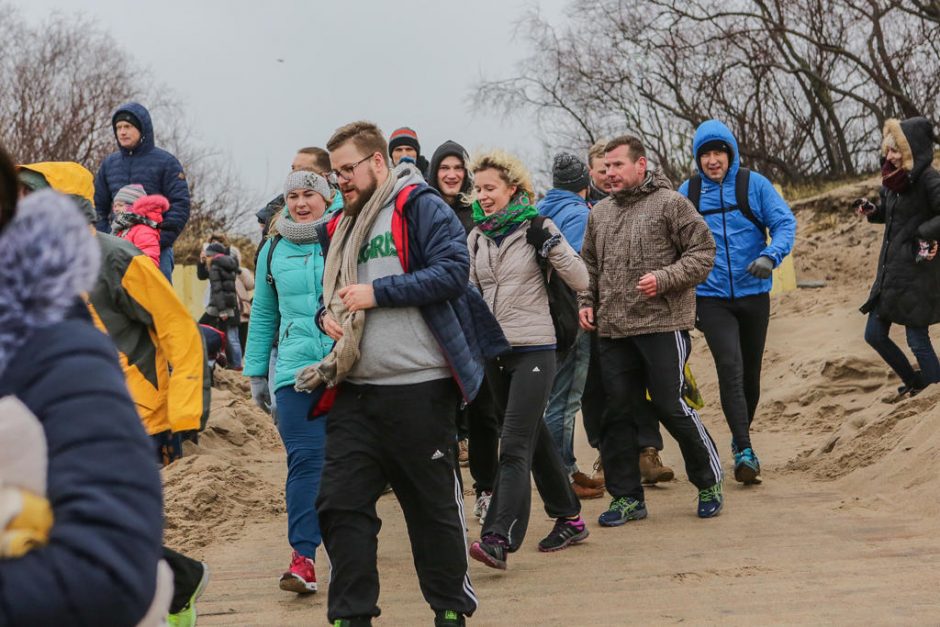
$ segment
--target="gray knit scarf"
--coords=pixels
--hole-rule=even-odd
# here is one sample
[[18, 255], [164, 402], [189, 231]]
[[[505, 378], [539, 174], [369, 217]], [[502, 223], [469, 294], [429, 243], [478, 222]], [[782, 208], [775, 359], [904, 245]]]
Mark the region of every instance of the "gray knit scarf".
[[295, 380], [295, 390], [311, 392], [323, 383], [332, 388], [342, 382], [360, 357], [360, 344], [365, 324], [365, 311], [348, 312], [338, 294], [340, 288], [358, 283], [358, 252], [367, 239], [378, 215], [391, 199], [397, 181], [412, 174], [413, 168], [409, 166], [400, 166], [389, 173], [388, 178], [378, 187], [364, 207], [355, 216], [343, 215], [333, 235], [325, 263], [323, 282], [323, 298], [327, 313], [342, 326], [343, 334], [331, 351], [321, 362], [304, 368], [297, 373]]
[[332, 212], [326, 211], [323, 216], [312, 222], [302, 223], [297, 223], [291, 218], [287, 209], [285, 208], [280, 219], [277, 224], [277, 232], [288, 240], [296, 244], [318, 243], [318, 236], [316, 230], [318, 226], [332, 218]]

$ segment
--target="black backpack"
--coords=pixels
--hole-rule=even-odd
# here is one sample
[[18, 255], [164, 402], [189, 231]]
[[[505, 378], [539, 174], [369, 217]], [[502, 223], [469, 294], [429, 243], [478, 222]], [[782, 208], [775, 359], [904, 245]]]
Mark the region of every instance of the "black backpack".
[[[564, 281], [546, 258], [542, 257], [536, 249], [536, 259], [541, 271], [549, 301], [549, 307], [556, 337], [556, 350], [562, 353], [569, 351], [575, 344], [579, 327], [577, 298], [575, 293]], [[532, 219], [529, 229], [543, 229], [545, 217], [540, 216]]]
[[273, 258], [274, 251], [277, 245], [281, 241], [282, 237], [279, 233], [271, 241], [267, 255], [267, 270], [265, 279], [267, 283], [274, 291], [277, 295], [277, 290], [271, 266]]
[[[736, 207], [730, 207], [729, 209], [737, 208], [742, 214], [746, 218], [767, 238], [767, 228], [757, 218], [750, 207], [748, 196], [750, 173], [750, 169], [741, 167], [737, 172], [735, 182], [735, 193]], [[696, 173], [689, 179], [688, 198], [699, 212], [703, 216], [722, 213], [722, 208], [714, 209], [702, 212], [700, 208], [700, 203], [702, 187], [702, 178], [700, 173]]]

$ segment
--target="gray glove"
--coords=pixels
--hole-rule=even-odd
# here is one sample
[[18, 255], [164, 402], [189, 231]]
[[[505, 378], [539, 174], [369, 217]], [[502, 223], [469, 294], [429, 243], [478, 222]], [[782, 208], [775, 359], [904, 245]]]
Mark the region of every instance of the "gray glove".
[[271, 413], [271, 397], [267, 378], [254, 376], [250, 378], [251, 394], [256, 405], [267, 413]]
[[759, 279], [767, 279], [772, 276], [773, 262], [769, 257], [764, 256], [760, 256], [747, 267], [747, 270], [750, 274]]

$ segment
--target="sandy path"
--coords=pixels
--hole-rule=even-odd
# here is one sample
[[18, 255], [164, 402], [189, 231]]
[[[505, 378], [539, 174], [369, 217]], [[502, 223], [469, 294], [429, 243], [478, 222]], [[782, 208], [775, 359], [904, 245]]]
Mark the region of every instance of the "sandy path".
[[[556, 554], [538, 554], [535, 543], [552, 527], [535, 496], [530, 533], [522, 549], [511, 557], [508, 572], [494, 571], [472, 561], [472, 577], [482, 604], [471, 622], [476, 625], [621, 625], [631, 623], [758, 624], [940, 624], [940, 472], [940, 385], [914, 399], [893, 403], [897, 381], [862, 339], [865, 319], [856, 310], [867, 293], [879, 232], [856, 222], [836, 222], [822, 230], [801, 215], [800, 259], [803, 276], [826, 278], [831, 282], [824, 290], [802, 290], [776, 297], [765, 359], [764, 392], [753, 438], [764, 467], [765, 484], [748, 490], [731, 481], [725, 483], [726, 507], [720, 518], [704, 521], [695, 518], [695, 489], [683, 480], [647, 491], [650, 518], [618, 529], [600, 529], [595, 519], [607, 506], [606, 498], [583, 503], [592, 536], [583, 544]], [[230, 503], [236, 513], [201, 523], [181, 508], [170, 517], [203, 535], [189, 546], [200, 546], [208, 536], [217, 540], [190, 552], [212, 564], [214, 578], [200, 604], [200, 625], [269, 625], [326, 624], [327, 558], [319, 554], [320, 594], [302, 599], [277, 590], [277, 578], [287, 564], [286, 519], [280, 497], [284, 476], [283, 455], [268, 445], [246, 449], [237, 438], [253, 443], [231, 418], [217, 420], [210, 430], [229, 430], [212, 453], [229, 460], [216, 469], [222, 489], [203, 495], [203, 512], [212, 511], [214, 499]], [[400, 510], [393, 496], [383, 496], [378, 506], [383, 522], [379, 548], [382, 616], [376, 625], [430, 625], [432, 617], [419, 592]], [[718, 405], [714, 368], [703, 338], [694, 339], [693, 368], [709, 404], [702, 413], [729, 471], [729, 435]], [[675, 443], [668, 437], [664, 457], [684, 477]], [[577, 453], [586, 468], [595, 458], [578, 430]], [[175, 488], [184, 500], [199, 493], [199, 480]], [[178, 526], [175, 538], [184, 543], [190, 531]], [[480, 525], [470, 520], [470, 539], [476, 539]], [[245, 492], [262, 495], [254, 502], [242, 503]], [[227, 491], [226, 473], [239, 479]], [[255, 424], [248, 435], [265, 432]], [[237, 518], [250, 521], [239, 529]]]
[[[538, 554], [534, 543], [552, 527], [535, 498], [530, 535], [520, 552], [512, 556], [508, 572], [492, 571], [473, 561], [472, 574], [481, 604], [473, 624], [616, 625], [636, 622], [713, 624], [718, 623], [934, 623], [940, 620], [940, 537], [933, 521], [865, 509], [864, 503], [844, 498], [832, 484], [810, 480], [805, 473], [779, 471], [806, 443], [806, 436], [778, 430], [758, 434], [767, 480], [759, 488], [745, 489], [732, 482], [726, 485], [726, 510], [716, 520], [700, 521], [694, 515], [694, 488], [682, 480], [648, 491], [649, 519], [617, 529], [601, 529], [595, 522], [607, 500], [588, 501], [583, 505], [593, 534], [584, 544], [556, 554]], [[200, 605], [202, 625], [262, 625], [325, 624], [326, 584], [315, 597], [301, 598], [277, 590], [276, 579], [287, 562], [286, 519], [281, 516], [249, 524], [237, 541], [215, 544], [195, 553], [213, 564], [214, 578]], [[379, 508], [383, 523], [379, 552], [383, 616], [375, 624], [396, 625], [430, 624], [430, 613], [419, 594], [400, 510], [393, 496], [382, 497]], [[258, 471], [275, 485], [284, 479], [279, 455], [268, 454]], [[709, 425], [720, 442], [726, 441], [726, 427], [716, 422], [715, 410], [705, 412]], [[679, 460], [674, 443], [667, 441], [667, 462]], [[327, 561], [320, 555], [320, 581], [328, 581]], [[582, 440], [578, 449], [581, 460], [594, 459]], [[480, 531], [478, 523], [470, 521], [471, 538]]]

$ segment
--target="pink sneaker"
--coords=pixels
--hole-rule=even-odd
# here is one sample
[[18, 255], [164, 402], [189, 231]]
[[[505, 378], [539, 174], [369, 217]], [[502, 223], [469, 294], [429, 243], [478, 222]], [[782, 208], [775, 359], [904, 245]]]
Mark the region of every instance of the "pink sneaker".
[[293, 551], [289, 570], [283, 574], [280, 580], [279, 586], [281, 590], [293, 592], [300, 594], [307, 594], [317, 592], [317, 584], [315, 570], [315, 563], [313, 559], [302, 556], [297, 551]]

